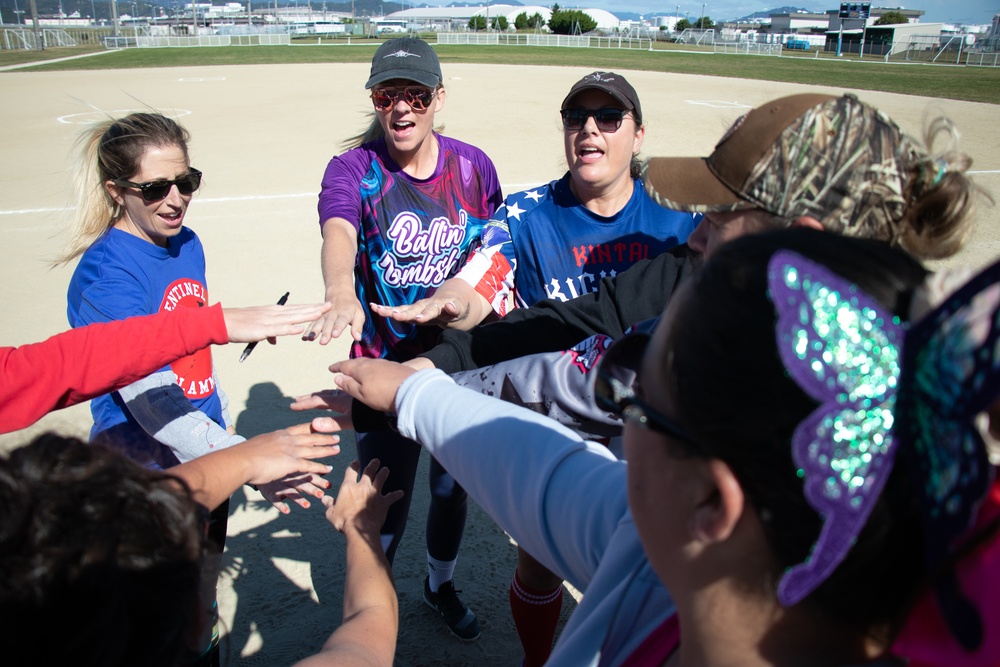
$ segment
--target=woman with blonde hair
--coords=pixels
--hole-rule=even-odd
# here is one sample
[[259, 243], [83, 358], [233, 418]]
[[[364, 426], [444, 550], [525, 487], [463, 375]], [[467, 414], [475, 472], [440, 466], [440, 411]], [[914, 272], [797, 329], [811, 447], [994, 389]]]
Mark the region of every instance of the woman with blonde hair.
[[[73, 328], [185, 308], [203, 308], [210, 304], [205, 275], [205, 256], [201, 242], [185, 222], [192, 196], [201, 184], [202, 173], [190, 165], [188, 150], [189, 133], [173, 120], [159, 113], [139, 112], [97, 124], [82, 136], [77, 175], [78, 208], [72, 238], [62, 261], [80, 258], [68, 287], [68, 318]], [[104, 444], [153, 469], [165, 469], [241, 442], [227, 409], [227, 399], [218, 385], [210, 348], [201, 348], [126, 386], [93, 399], [91, 441]], [[263, 494], [282, 511], [287, 512], [286, 497], [308, 508], [304, 495], [320, 496], [329, 483], [312, 473], [292, 487], [281, 479], [261, 487]], [[209, 537], [217, 555], [224, 549], [229, 501], [213, 511]], [[217, 659], [217, 633], [203, 638], [204, 653], [200, 658], [206, 665]], [[142, 345], [146, 341], [121, 341], [125, 344]]]

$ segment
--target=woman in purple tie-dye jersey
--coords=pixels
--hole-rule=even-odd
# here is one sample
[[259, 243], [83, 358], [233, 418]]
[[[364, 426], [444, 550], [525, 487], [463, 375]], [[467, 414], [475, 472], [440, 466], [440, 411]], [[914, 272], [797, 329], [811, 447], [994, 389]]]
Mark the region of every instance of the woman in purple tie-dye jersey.
[[[445, 94], [439, 60], [427, 42], [407, 37], [387, 41], [374, 54], [369, 81], [375, 119], [353, 148], [331, 160], [323, 178], [318, 208], [323, 237], [322, 262], [326, 299], [333, 308], [313, 324], [309, 336], [324, 345], [348, 330], [354, 340], [350, 357], [369, 357], [405, 361], [435, 344], [438, 330], [394, 321], [374, 314], [370, 304], [405, 305], [426, 297], [463, 266], [481, 230], [503, 199], [495, 167], [482, 150], [434, 132], [434, 117], [444, 106]], [[430, 466], [431, 503], [427, 524], [428, 577], [424, 589], [424, 601], [441, 614], [452, 633], [464, 640], [475, 640], [481, 632], [475, 614], [458, 599], [452, 580], [466, 517], [466, 494], [433, 458]], [[382, 542], [391, 562], [405, 528], [420, 446], [394, 433], [372, 433], [358, 436], [358, 454], [362, 467], [377, 457], [393, 471], [387, 492], [402, 488], [407, 495], [391, 509], [382, 530]]]

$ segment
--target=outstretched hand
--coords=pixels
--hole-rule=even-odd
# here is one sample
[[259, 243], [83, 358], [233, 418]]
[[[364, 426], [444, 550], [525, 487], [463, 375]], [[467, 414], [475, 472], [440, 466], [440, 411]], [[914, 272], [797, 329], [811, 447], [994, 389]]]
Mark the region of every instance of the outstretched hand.
[[353, 430], [352, 411], [353, 397], [340, 390], [324, 390], [296, 397], [290, 407], [294, 410], [299, 411], [319, 409], [338, 413], [337, 417], [331, 417], [326, 421], [322, 422], [323, 426], [317, 428], [317, 430], [327, 431], [338, 430]]
[[402, 498], [405, 494], [401, 489], [383, 495], [381, 491], [389, 474], [389, 468], [380, 467], [380, 462], [377, 458], [371, 460], [359, 476], [359, 461], [353, 461], [345, 471], [344, 478], [335, 500], [329, 496], [324, 496], [322, 501], [326, 509], [326, 518], [336, 530], [344, 533], [350, 530], [355, 530], [359, 533], [377, 537], [390, 506]]
[[305, 331], [305, 325], [319, 318], [330, 309], [330, 304], [274, 305], [240, 308], [223, 308], [223, 314], [228, 333], [229, 341], [233, 343], [244, 343], [255, 342], [266, 339], [273, 344], [277, 336], [300, 334]]
[[402, 364], [381, 359], [359, 358], [335, 363], [330, 366], [330, 372], [342, 373], [334, 379], [337, 386], [349, 395], [376, 410], [384, 412], [395, 412], [395, 397], [399, 387], [415, 370]]
[[372, 312], [386, 318], [401, 322], [410, 322], [421, 325], [436, 325], [442, 327], [446, 327], [450, 324], [463, 321], [469, 316], [470, 310], [469, 304], [460, 304], [458, 300], [454, 298], [431, 296], [408, 305], [394, 306], [387, 306], [374, 303], [369, 304]]
[[253, 467], [247, 478], [248, 483], [256, 485], [263, 496], [285, 515], [291, 512], [285, 500], [290, 500], [307, 509], [310, 505], [305, 496], [323, 497], [325, 489], [329, 489], [331, 484], [320, 475], [328, 473], [333, 467], [312, 460], [340, 454], [339, 436], [331, 436], [317, 431], [331, 432], [337, 430], [334, 425], [328, 423], [318, 430], [311, 424], [302, 424], [251, 438], [239, 446], [244, 457]]
[[355, 341], [360, 341], [366, 317], [360, 302], [353, 292], [335, 295], [329, 294], [325, 304], [326, 310], [322, 316], [317, 318], [306, 328], [303, 336], [304, 340], [316, 340], [324, 346], [347, 330]]

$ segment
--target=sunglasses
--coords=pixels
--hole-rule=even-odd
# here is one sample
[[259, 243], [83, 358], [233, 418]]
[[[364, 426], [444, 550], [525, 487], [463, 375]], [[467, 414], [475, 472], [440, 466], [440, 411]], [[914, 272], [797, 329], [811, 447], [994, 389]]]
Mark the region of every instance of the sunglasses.
[[137, 183], [122, 179], [118, 179], [111, 181], [117, 186], [123, 188], [139, 189], [144, 201], [148, 203], [159, 201], [167, 197], [175, 184], [181, 195], [190, 195], [200, 187], [202, 172], [190, 167], [188, 173], [174, 180], [159, 180], [142, 183]]
[[410, 86], [402, 88], [384, 88], [372, 89], [371, 98], [375, 109], [379, 111], [386, 111], [394, 107], [400, 96], [414, 111], [422, 111], [428, 109], [436, 94], [436, 90], [423, 86]]
[[664, 415], [638, 397], [636, 391], [638, 372], [650, 340], [650, 334], [645, 332], [633, 332], [616, 341], [604, 352], [596, 369], [595, 392], [596, 403], [601, 408], [620, 417], [623, 421], [632, 423], [701, 449], [679, 424]]
[[614, 108], [603, 108], [595, 110], [576, 108], [570, 108], [559, 111], [562, 117], [564, 129], [568, 131], [580, 131], [586, 124], [588, 118], [593, 117], [597, 127], [601, 132], [614, 133], [619, 129], [628, 111]]

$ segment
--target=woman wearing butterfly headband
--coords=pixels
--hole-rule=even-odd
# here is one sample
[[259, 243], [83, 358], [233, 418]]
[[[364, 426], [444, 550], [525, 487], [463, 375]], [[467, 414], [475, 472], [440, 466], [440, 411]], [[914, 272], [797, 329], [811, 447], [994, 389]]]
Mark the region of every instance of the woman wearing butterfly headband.
[[[429, 295], [464, 264], [475, 240], [503, 199], [494, 164], [480, 149], [435, 132], [435, 117], [445, 106], [445, 90], [438, 56], [425, 41], [407, 37], [386, 41], [375, 51], [367, 84], [375, 114], [368, 131], [352, 142], [353, 148], [331, 160], [323, 177], [318, 207], [323, 240], [321, 259], [329, 312], [314, 323], [309, 336], [323, 345], [346, 332], [354, 339], [350, 357], [381, 357], [404, 361], [429, 348], [437, 337], [433, 330], [384, 318], [371, 310], [372, 303], [398, 307]], [[424, 601], [441, 614], [452, 633], [464, 640], [474, 640], [481, 634], [475, 614], [459, 600], [452, 580], [466, 518], [466, 495], [433, 459], [430, 468], [431, 501], [427, 526], [428, 577], [424, 589]], [[363, 465], [376, 456], [394, 471], [388, 490], [402, 489], [406, 496], [390, 510], [382, 538], [391, 562], [404, 532], [420, 447], [391, 432], [358, 436], [358, 455]]]
[[[560, 106], [567, 172], [547, 185], [510, 195], [483, 230], [480, 246], [460, 272], [429, 297], [404, 307], [372, 306], [377, 314], [399, 321], [470, 329], [488, 316], [505, 316], [510, 295], [517, 307], [526, 307], [548, 297], [562, 301], [597, 290], [602, 275], [615, 275], [643, 259], [649, 259], [686, 241], [700, 216], [660, 208], [643, 189], [638, 156], [645, 135], [640, 98], [631, 84], [619, 73], [600, 71], [585, 75], [571, 87]], [[550, 652], [562, 607], [562, 582], [519, 547], [517, 571], [511, 581], [509, 595], [513, 618], [525, 653], [524, 667], [543, 665]]]
[[[687, 243], [696, 254], [709, 253], [717, 245], [740, 234], [795, 225], [810, 225], [828, 232], [889, 241], [921, 259], [951, 258], [960, 250], [972, 227], [974, 204], [982, 192], [967, 172], [972, 160], [958, 148], [958, 130], [947, 118], [938, 118], [928, 125], [923, 143], [907, 135], [882, 112], [852, 95], [800, 94], [768, 101], [737, 120], [708, 157], [651, 158], [643, 178], [652, 197], [668, 209], [706, 213]], [[605, 280], [598, 292], [565, 302], [546, 300], [531, 308], [515, 310], [499, 322], [485, 324], [467, 331], [445, 330], [438, 345], [416, 360], [453, 374], [540, 352], [562, 351], [597, 333], [617, 338], [637, 322], [660, 315], [675, 288], [691, 269], [691, 259], [682, 253], [669, 252]]]
[[[205, 276], [205, 254], [198, 236], [184, 224], [193, 193], [200, 187], [202, 174], [189, 163], [187, 130], [162, 114], [142, 112], [96, 124], [82, 135], [76, 175], [77, 209], [68, 250], [58, 259], [64, 263], [80, 257], [68, 288], [68, 318], [73, 328], [184, 308], [200, 308], [210, 305]], [[94, 422], [90, 440], [112, 447], [147, 467], [165, 469], [245, 440], [236, 434], [227, 406], [228, 402], [217, 381], [210, 348], [204, 347], [117, 391], [93, 398], [91, 406]], [[308, 508], [305, 495], [321, 496], [330, 483], [312, 473], [293, 487], [281, 481], [259, 487], [276, 506], [287, 512], [286, 497]], [[228, 515], [228, 501], [212, 512], [211, 543], [217, 554], [223, 553]], [[201, 659], [208, 663], [218, 656], [217, 635], [203, 638], [206, 647]], [[145, 345], [149, 341], [121, 341], [128, 345]]]
[[[627, 465], [546, 418], [454, 385], [443, 373], [357, 359], [335, 365], [341, 387], [379, 409], [395, 409], [400, 430], [426, 446], [515, 539], [585, 593], [552, 653], [550, 665], [896, 665], [890, 646], [915, 597], [927, 587], [960, 599], [945, 572], [993, 477], [973, 421], [1000, 393], [997, 361], [976, 351], [996, 351], [1000, 265], [995, 265], [919, 323], [906, 324], [908, 307], [927, 274], [917, 261], [886, 244], [800, 229], [745, 236], [717, 249], [699, 274], [683, 286], [653, 334], [628, 336], [609, 349], [598, 371], [598, 394], [606, 407], [624, 417]], [[988, 305], [970, 316], [969, 303], [985, 298]]]

